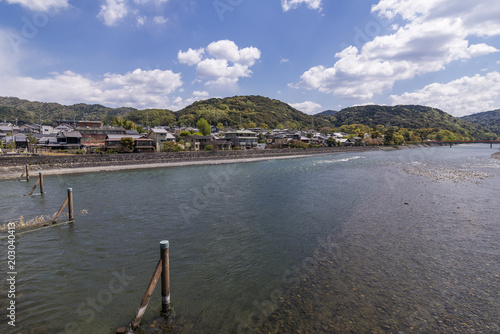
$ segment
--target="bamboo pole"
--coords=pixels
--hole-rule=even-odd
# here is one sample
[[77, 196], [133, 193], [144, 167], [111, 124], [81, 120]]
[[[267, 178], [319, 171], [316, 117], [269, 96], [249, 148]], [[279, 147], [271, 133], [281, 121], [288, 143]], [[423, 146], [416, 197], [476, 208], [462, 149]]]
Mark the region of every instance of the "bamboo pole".
[[136, 329], [139, 325], [149, 303], [150, 299], [159, 280], [162, 273], [162, 260], [160, 259], [157, 265], [153, 275], [149, 283], [146, 291], [142, 299], [139, 307], [133, 320], [130, 325], [132, 329]]
[[70, 221], [74, 221], [74, 217], [73, 202], [73, 197], [72, 188], [69, 188], [67, 189], [68, 193], [68, 197], [67, 195], [68, 202], [69, 220]]
[[164, 240], [160, 242], [160, 249], [162, 264], [161, 286], [162, 288], [162, 313], [165, 314], [170, 311], [170, 288], [169, 265], [169, 240]]

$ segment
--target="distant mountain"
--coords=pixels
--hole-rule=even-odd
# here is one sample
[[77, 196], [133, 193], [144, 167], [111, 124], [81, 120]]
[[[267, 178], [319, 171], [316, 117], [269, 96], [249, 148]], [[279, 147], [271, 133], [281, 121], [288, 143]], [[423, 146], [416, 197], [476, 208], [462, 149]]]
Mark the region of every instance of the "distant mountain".
[[17, 119], [19, 123], [39, 123], [40, 121], [44, 124], [50, 124], [54, 125], [58, 120], [102, 120], [116, 116], [124, 115], [136, 109], [130, 108], [110, 108], [99, 105], [77, 104], [70, 106], [66, 106], [56, 103], [52, 103], [34, 102], [13, 97], [0, 97], [0, 121], [13, 121]]
[[329, 122], [311, 115], [306, 114], [281, 101], [261, 96], [235, 96], [221, 99], [215, 98], [196, 102], [189, 106], [175, 113], [180, 124], [190, 124], [194, 125], [198, 119], [202, 117], [212, 124], [221, 124], [225, 126], [236, 127], [259, 127], [272, 129], [277, 127], [301, 129], [319, 128], [325, 126], [330, 126]]
[[331, 116], [335, 115], [338, 111], [332, 110], [328, 110], [321, 112], [314, 115], [315, 116]]
[[487, 130], [479, 125], [462, 120], [452, 116], [438, 109], [424, 106], [416, 105], [381, 106], [377, 105], [369, 105], [346, 108], [341, 110], [332, 116], [321, 116], [319, 117], [331, 122], [333, 126], [339, 127], [345, 124], [362, 124], [372, 127], [378, 125], [383, 125], [387, 128], [393, 126], [402, 127], [410, 129], [436, 129], [447, 130], [469, 136], [476, 139], [480, 139], [491, 138], [492, 134], [487, 134]]
[[478, 113], [462, 117], [459, 119], [480, 125], [492, 132], [497, 133], [495, 134], [500, 135], [500, 109], [496, 110]]

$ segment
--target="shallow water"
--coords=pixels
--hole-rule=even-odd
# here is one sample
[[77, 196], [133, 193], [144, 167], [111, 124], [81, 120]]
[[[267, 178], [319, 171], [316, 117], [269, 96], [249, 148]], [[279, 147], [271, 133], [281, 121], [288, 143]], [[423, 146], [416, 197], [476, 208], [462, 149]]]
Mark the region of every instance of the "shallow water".
[[[172, 305], [176, 313], [170, 326], [173, 332], [246, 332], [299, 330], [307, 332], [498, 332], [500, 275], [498, 239], [500, 235], [499, 224], [500, 161], [488, 158], [497, 150], [482, 145], [377, 152], [369, 152], [218, 166], [203, 166], [46, 177], [44, 196], [24, 197], [34, 183], [0, 181], [0, 223], [16, 219], [22, 215], [27, 219], [57, 211], [69, 186], [73, 188], [77, 215], [75, 223], [17, 235], [17, 325], [14, 331], [2, 321], [0, 332], [27, 333], [110, 333], [132, 319], [159, 257], [158, 241], [170, 239]], [[143, 321], [143, 330], [158, 331], [147, 325], [155, 321], [161, 306], [158, 288]], [[4, 260], [0, 270], [6, 272]], [[5, 239], [0, 246], [6, 250]]]

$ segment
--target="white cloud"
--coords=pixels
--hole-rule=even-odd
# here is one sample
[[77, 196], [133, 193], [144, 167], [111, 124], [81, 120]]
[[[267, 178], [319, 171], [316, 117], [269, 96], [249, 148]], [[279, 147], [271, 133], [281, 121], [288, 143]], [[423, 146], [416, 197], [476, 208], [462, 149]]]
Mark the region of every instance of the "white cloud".
[[298, 103], [290, 103], [290, 105], [294, 108], [307, 114], [313, 114], [317, 112], [323, 108], [320, 104], [310, 101], [304, 101], [306, 102]]
[[64, 8], [68, 7], [68, 0], [4, 0], [10, 4], [18, 4], [23, 6], [33, 11], [42, 11], [46, 12], [52, 9]]
[[182, 86], [181, 74], [170, 71], [154, 70], [146, 71], [137, 68], [135, 71], [124, 74], [105, 74], [101, 80], [92, 80], [74, 72], [54, 73], [49, 77], [42, 79], [16, 76], [6, 77], [0, 84], [0, 95], [7, 96], [15, 96], [32, 100], [47, 101], [54, 101], [65, 104], [71, 104], [83, 102], [90, 103], [97, 103], [110, 106], [127, 106], [139, 108], [165, 108], [169, 100], [169, 95]]
[[139, 27], [144, 25], [146, 20], [146, 18], [142, 16], [138, 16], [137, 19], [137, 26], [139, 26]]
[[192, 96], [186, 99], [180, 98], [182, 97], [177, 97], [173, 100], [172, 104], [168, 106], [168, 109], [175, 111], [176, 111], [180, 110], [189, 105], [197, 101], [209, 98], [210, 94], [208, 92], [204, 91], [193, 91]]
[[[195, 50], [190, 49], [185, 52], [179, 51], [178, 56], [179, 62], [187, 64], [191, 66], [196, 65], [197, 75], [198, 79], [205, 79], [205, 85], [215, 88], [234, 90], [240, 78], [250, 76], [252, 72], [250, 69], [261, 56], [260, 50], [254, 47], [248, 47], [241, 49], [232, 41], [226, 40], [220, 40], [209, 44], [206, 49], [202, 48]], [[202, 58], [207, 54], [214, 58]]]
[[[333, 67], [317, 66], [311, 68], [302, 75], [299, 85], [306, 89], [316, 89], [322, 92], [359, 100], [367, 100], [386, 90], [391, 89], [396, 81], [410, 79], [421, 74], [444, 70], [451, 62], [459, 60], [465, 61], [471, 58], [498, 52], [496, 48], [484, 43], [470, 44], [468, 36], [485, 36], [500, 35], [500, 22], [491, 17], [500, 17], [500, 2], [488, 0], [459, 2], [448, 0], [424, 0], [420, 1], [400, 0], [382, 0], [371, 10], [387, 18], [394, 18], [398, 15], [410, 22], [400, 27], [393, 34], [375, 37], [372, 41], [367, 42], [361, 49], [351, 46], [336, 54], [337, 60]], [[484, 21], [485, 25], [480, 24]]]
[[128, 13], [128, 8], [125, 0], [106, 0], [105, 4], [101, 6], [101, 9], [97, 17], [103, 21], [105, 25], [110, 26], [115, 26], [118, 22], [126, 17]]
[[219, 40], [221, 41], [213, 42], [207, 46], [207, 52], [213, 56], [217, 59], [222, 59], [246, 66], [254, 66], [255, 61], [259, 59], [261, 55], [260, 50], [254, 47], [248, 47], [241, 49], [232, 41], [228, 40]]
[[390, 98], [393, 104], [421, 104], [439, 108], [446, 112], [458, 117], [480, 112], [491, 110], [499, 106], [494, 104], [500, 97], [500, 72], [491, 72], [484, 75], [476, 75], [472, 77], [465, 76], [459, 79], [444, 84], [440, 83], [434, 83], [414, 92], [407, 92], [401, 95], [391, 95]]
[[164, 18], [166, 17], [160, 16], [156, 16], [153, 18], [153, 22], [157, 24], [163, 24], [167, 23], [168, 19]]
[[280, 63], [286, 63], [290, 62], [290, 60], [286, 58], [282, 58], [280, 61]]
[[196, 50], [189, 48], [189, 50], [185, 52], [179, 51], [178, 54], [178, 59], [180, 63], [186, 64], [190, 66], [194, 65], [198, 63], [202, 60], [205, 49], [203, 48]]
[[321, 11], [322, 7], [322, 0], [282, 0], [281, 3], [283, 11], [286, 12], [292, 9], [294, 9], [298, 8], [298, 6], [302, 4], [306, 4], [308, 8]]

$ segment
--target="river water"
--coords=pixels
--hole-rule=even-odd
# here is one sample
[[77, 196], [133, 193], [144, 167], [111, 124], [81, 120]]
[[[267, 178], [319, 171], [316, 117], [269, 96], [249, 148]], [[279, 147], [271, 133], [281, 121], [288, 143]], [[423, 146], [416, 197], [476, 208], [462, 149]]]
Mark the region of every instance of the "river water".
[[[0, 333], [114, 333], [116, 328], [131, 321], [159, 258], [159, 241], [170, 240], [171, 299], [174, 314], [170, 323], [159, 326], [160, 288], [156, 289], [141, 326], [143, 332], [197, 333], [346, 333], [499, 333], [500, 305], [500, 161], [489, 158], [496, 150], [480, 144], [459, 146], [353, 153], [213, 166], [199, 166], [72, 175], [45, 176], [45, 195], [25, 196], [35, 182], [0, 181], [0, 225], [23, 217], [24, 221], [56, 212], [64, 200], [68, 186], [73, 188], [76, 222], [29, 232], [17, 230], [16, 257], [16, 328], [6, 324], [7, 286], [3, 278]], [[7, 277], [7, 262], [4, 258], [0, 264], [0, 272]], [[7, 255], [7, 240], [1, 239], [0, 248]]]

